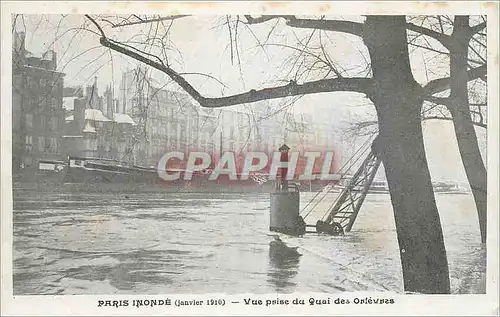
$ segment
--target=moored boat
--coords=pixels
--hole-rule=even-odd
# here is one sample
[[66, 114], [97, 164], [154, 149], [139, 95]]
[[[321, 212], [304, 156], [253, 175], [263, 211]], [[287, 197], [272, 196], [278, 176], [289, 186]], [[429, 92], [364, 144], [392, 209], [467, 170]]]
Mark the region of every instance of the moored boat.
[[[35, 168], [25, 169], [14, 177], [14, 188], [36, 189], [40, 191], [101, 192], [178, 192], [251, 193], [256, 192], [267, 193], [276, 191], [276, 181], [270, 179], [268, 174], [261, 172], [251, 172], [248, 176], [238, 173], [234, 179], [225, 174], [221, 174], [215, 179], [209, 178], [214, 170], [208, 169], [200, 171], [191, 171], [181, 168], [170, 167], [165, 170], [166, 174], [179, 173], [178, 180], [167, 181], [159, 177], [157, 168], [151, 167], [145, 167], [115, 160], [90, 157], [81, 157], [71, 156], [65, 161], [40, 160]], [[326, 181], [318, 180], [298, 182], [292, 180], [291, 182], [302, 191], [317, 191], [324, 187]], [[188, 172], [191, 177], [185, 177]], [[46, 186], [49, 182], [50, 186]]]

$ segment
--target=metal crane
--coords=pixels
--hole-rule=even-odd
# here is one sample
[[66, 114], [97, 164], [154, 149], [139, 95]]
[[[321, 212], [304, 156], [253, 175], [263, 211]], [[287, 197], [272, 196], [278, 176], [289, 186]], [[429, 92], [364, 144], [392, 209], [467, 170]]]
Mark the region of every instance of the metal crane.
[[[378, 155], [377, 146], [377, 138], [375, 138], [370, 147], [370, 151], [358, 169], [354, 174], [328, 209], [323, 220], [318, 220], [315, 225], [308, 225], [306, 226], [315, 228], [317, 233], [325, 233], [333, 235], [340, 235], [350, 231], [359, 213], [360, 209], [369, 190], [379, 167], [381, 163], [381, 159]], [[306, 213], [303, 217], [305, 219], [331, 191], [335, 188], [335, 184], [329, 184], [324, 191], [319, 193], [306, 205], [302, 211]], [[354, 158], [357, 154], [356, 152], [348, 162]], [[317, 197], [318, 199], [313, 205], [312, 203]], [[308, 210], [306, 209], [310, 206], [313, 206]]]

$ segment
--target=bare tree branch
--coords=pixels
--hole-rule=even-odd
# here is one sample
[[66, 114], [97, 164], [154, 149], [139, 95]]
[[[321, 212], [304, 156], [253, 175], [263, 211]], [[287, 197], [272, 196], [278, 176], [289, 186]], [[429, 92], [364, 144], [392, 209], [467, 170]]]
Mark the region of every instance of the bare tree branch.
[[134, 25], [141, 24], [163, 21], [173, 20], [189, 16], [191, 15], [174, 15], [156, 18], [151, 19], [147, 19], [147, 20], [139, 18], [139, 17], [135, 15], [133, 15], [139, 19], [139, 21], [131, 22], [125, 22], [118, 24], [114, 24], [113, 23], [112, 28], [116, 28], [121, 27]]
[[[423, 87], [425, 91], [425, 96], [432, 96], [433, 94], [445, 91], [450, 88], [451, 80], [450, 76], [445, 78], [441, 78], [433, 80], [428, 83]], [[470, 81], [479, 78], [485, 78], [487, 71], [487, 65], [485, 64], [475, 68], [470, 69], [467, 73], [468, 73], [468, 80]]]
[[452, 40], [451, 36], [433, 30], [422, 26], [416, 25], [412, 23], [407, 23], [407, 29], [433, 38], [442, 44], [444, 47], [449, 48], [452, 44]]
[[284, 18], [286, 21], [286, 25], [297, 28], [303, 28], [323, 30], [330, 31], [340, 32], [352, 34], [361, 37], [363, 32], [363, 23], [353, 22], [354, 21], [331, 20], [300, 19], [290, 15], [264, 15], [257, 18], [254, 18], [249, 15], [245, 15], [248, 24], [256, 24], [266, 22], [273, 19], [278, 18]]
[[[431, 120], [444, 120], [453, 121], [453, 119], [452, 117], [438, 116], [431, 116], [427, 117], [423, 117], [422, 120], [422, 121]], [[487, 129], [487, 124], [486, 124], [482, 122], [472, 121], [472, 124], [479, 127]]]
[[487, 24], [486, 22], [481, 22], [483, 23], [480, 23], [472, 27], [471, 28], [472, 34], [475, 34], [480, 32], [486, 28]]
[[[363, 121], [354, 123], [349, 126], [346, 131], [348, 133], [359, 136], [363, 136], [370, 135], [376, 132], [372, 128], [377, 128], [378, 122], [377, 120], [371, 120], [367, 121]], [[436, 120], [440, 120], [453, 121], [453, 117], [442, 115], [423, 115], [421, 121]], [[487, 129], [487, 124], [482, 120], [478, 121], [474, 120], [472, 122], [475, 126]]]
[[85, 17], [91, 21], [98, 29], [102, 37], [105, 37], [105, 34], [103, 30], [100, 26], [90, 15], [86, 14]]
[[363, 28], [364, 24], [356, 22], [349, 21], [335, 20], [325, 20], [303, 19], [299, 19], [292, 17], [287, 20], [287, 25], [298, 28], [309, 28], [346, 33], [362, 37], [363, 32]]
[[282, 17], [286, 17], [288, 16], [278, 15], [265, 15], [255, 18], [250, 15], [244, 15], [247, 21], [247, 24], [254, 24], [263, 23], [273, 19]]

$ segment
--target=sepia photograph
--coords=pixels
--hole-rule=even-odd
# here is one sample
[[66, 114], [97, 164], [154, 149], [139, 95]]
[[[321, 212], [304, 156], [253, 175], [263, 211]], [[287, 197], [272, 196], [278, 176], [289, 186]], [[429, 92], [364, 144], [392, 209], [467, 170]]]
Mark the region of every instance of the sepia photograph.
[[[50, 11], [49, 1], [38, 11], [9, 6], [10, 21], [2, 21], [2, 65], [10, 65], [2, 73], [2, 128], [2, 188], [2, 222], [8, 219], [11, 232], [2, 230], [2, 277], [9, 275], [9, 291], [13, 297], [92, 295], [94, 308], [132, 306], [196, 306], [201, 315], [205, 306], [279, 306], [288, 315], [295, 306], [319, 308], [339, 304], [378, 306], [398, 305], [398, 298], [425, 295], [491, 295], [490, 280], [498, 295], [498, 260], [490, 263], [489, 256], [498, 257], [498, 144], [490, 148], [498, 136], [498, 4], [489, 2], [490, 10], [450, 11], [391, 13], [337, 12], [331, 2], [316, 2], [315, 10], [287, 10], [286, 5], [254, 3], [260, 10], [241, 10], [235, 1], [227, 12], [207, 5], [193, 10], [152, 6], [143, 13], [125, 5], [122, 9], [83, 8]], [[200, 302], [184, 295], [224, 294], [231, 297], [201, 297]], [[8, 272], [3, 261], [9, 243]], [[498, 311], [498, 300], [489, 304]]]

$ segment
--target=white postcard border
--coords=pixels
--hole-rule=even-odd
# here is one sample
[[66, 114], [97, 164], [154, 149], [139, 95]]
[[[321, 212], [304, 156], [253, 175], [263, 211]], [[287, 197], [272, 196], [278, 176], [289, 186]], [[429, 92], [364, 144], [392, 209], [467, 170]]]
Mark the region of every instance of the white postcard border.
[[[2, 315], [203, 315], [386, 315], [469, 315], [473, 314], [490, 315], [498, 314], [498, 252], [499, 242], [498, 225], [499, 144], [498, 53], [498, 3], [492, 2], [333, 2], [228, 2], [212, 3], [204, 2], [188, 3], [172, 2], [168, 3], [150, 2], [111, 3], [99, 2], [19, 2], [2, 2], [1, 85], [2, 89], [1, 102], [1, 236], [2, 251], [1, 264], [1, 283]], [[488, 218], [487, 295], [404, 295], [387, 293], [291, 294], [287, 295], [269, 294], [265, 295], [243, 294], [239, 295], [209, 294], [195, 295], [191, 294], [133, 295], [12, 296], [12, 195], [11, 172], [11, 61], [11, 13], [42, 14], [54, 13], [91, 14], [107, 12], [120, 13], [136, 12], [158, 14], [160, 10], [167, 14], [219, 14], [248, 12], [254, 14], [303, 14], [307, 12], [314, 14], [412, 14], [488, 14], [488, 20], [488, 170]], [[335, 300], [339, 299], [369, 298], [394, 298], [394, 305], [364, 305], [360, 304], [338, 305], [275, 305], [271, 306], [245, 305], [242, 300], [248, 298], [265, 300], [302, 298], [307, 302], [311, 298]], [[103, 308], [98, 306], [98, 300], [167, 299], [173, 300], [214, 299], [224, 299], [225, 306], [175, 306]], [[231, 304], [236, 300], [240, 304]]]

